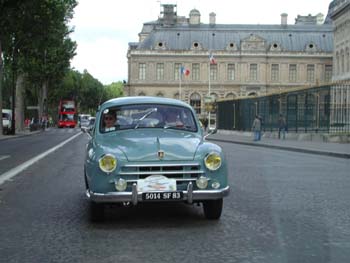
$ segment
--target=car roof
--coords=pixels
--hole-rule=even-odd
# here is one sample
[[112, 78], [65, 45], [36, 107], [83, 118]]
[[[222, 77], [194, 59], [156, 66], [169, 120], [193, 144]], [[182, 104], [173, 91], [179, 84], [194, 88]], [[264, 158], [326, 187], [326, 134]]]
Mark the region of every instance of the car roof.
[[134, 104], [152, 104], [154, 103], [159, 104], [163, 104], [186, 107], [191, 108], [192, 107], [188, 104], [182, 101], [175, 99], [160, 97], [140, 96], [133, 96], [129, 97], [122, 97], [109, 100], [103, 103], [100, 107], [100, 109], [104, 109], [109, 107], [116, 106]]

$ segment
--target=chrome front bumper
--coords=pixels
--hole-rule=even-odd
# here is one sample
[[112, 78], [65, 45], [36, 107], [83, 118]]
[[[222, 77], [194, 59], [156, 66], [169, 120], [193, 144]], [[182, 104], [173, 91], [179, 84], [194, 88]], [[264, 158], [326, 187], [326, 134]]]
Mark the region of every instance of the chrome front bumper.
[[[92, 201], [99, 203], [114, 203], [131, 202], [134, 206], [139, 202], [143, 202], [142, 197], [142, 192], [138, 192], [136, 183], [134, 183], [132, 187], [132, 192], [111, 192], [103, 194], [104, 193], [97, 193], [87, 190], [86, 193], [87, 197]], [[183, 199], [176, 201], [186, 201], [191, 204], [195, 201], [208, 200], [213, 200], [222, 198], [228, 195], [230, 190], [229, 186], [222, 189], [214, 190], [193, 190], [193, 185], [191, 181], [188, 186], [186, 191], [182, 191], [183, 195]]]

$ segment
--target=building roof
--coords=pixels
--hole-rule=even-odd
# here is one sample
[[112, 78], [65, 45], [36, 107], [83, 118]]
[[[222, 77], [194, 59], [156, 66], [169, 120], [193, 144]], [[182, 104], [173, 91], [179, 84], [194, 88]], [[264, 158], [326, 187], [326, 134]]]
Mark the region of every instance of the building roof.
[[142, 50], [149, 50], [156, 49], [158, 44], [162, 43], [161, 48], [168, 50], [189, 50], [193, 49], [193, 44], [197, 42], [200, 47], [199, 50], [226, 50], [233, 45], [240, 50], [242, 42], [254, 36], [264, 42], [267, 50], [273, 45], [278, 46], [281, 51], [288, 52], [293, 52], [304, 51], [310, 45], [314, 45], [314, 51], [323, 52], [333, 52], [333, 26], [330, 24], [304, 25], [255, 25], [233, 24], [217, 24], [213, 25], [205, 24], [194, 25], [186, 24], [177, 24], [173, 26], [163, 26], [152, 22], [147, 28], [149, 34], [145, 40], [137, 45], [137, 49]]

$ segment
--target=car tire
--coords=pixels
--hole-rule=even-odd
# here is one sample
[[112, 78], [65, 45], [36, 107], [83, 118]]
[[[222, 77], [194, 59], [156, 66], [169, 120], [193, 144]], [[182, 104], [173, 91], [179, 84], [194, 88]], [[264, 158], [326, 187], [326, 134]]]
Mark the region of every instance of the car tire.
[[223, 204], [223, 198], [216, 200], [211, 200], [203, 201], [203, 208], [204, 214], [206, 218], [212, 220], [216, 220], [220, 218], [222, 212]]
[[104, 204], [98, 203], [91, 201], [90, 202], [90, 220], [93, 222], [100, 222], [104, 220]]

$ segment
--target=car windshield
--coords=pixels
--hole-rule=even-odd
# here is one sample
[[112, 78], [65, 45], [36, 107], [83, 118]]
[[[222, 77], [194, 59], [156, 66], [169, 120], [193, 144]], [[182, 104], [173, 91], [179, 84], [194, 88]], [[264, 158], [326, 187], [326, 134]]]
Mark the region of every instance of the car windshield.
[[134, 129], [147, 128], [155, 128], [170, 129], [183, 130], [195, 132], [197, 131], [197, 125], [191, 110], [185, 107], [157, 104], [146, 104], [142, 105], [131, 105], [108, 108], [103, 111], [101, 115], [100, 130], [102, 133], [115, 131], [118, 130]]

